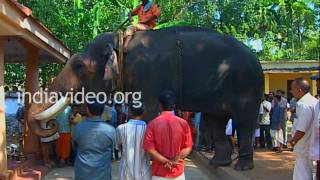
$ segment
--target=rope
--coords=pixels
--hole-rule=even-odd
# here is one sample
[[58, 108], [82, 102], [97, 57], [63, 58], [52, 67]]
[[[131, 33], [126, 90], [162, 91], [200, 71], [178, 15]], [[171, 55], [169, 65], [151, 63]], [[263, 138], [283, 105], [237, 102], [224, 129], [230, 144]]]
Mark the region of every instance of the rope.
[[124, 34], [122, 30], [118, 30], [118, 41], [119, 45], [118, 52], [118, 58], [119, 72], [119, 76], [117, 80], [117, 90], [120, 91], [124, 91], [124, 57], [123, 52], [124, 48], [123, 43], [124, 38]]

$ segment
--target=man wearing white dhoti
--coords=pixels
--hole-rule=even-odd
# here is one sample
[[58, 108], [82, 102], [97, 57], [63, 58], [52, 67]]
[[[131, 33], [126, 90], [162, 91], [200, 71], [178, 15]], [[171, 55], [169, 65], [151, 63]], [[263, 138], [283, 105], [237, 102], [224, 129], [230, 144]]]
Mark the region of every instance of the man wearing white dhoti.
[[[316, 179], [320, 180], [320, 102], [318, 98], [318, 101], [313, 110], [313, 119], [314, 117], [312, 128], [311, 138], [310, 143], [310, 150], [309, 155], [311, 160], [317, 161], [316, 175]], [[318, 91], [319, 93], [320, 87], [320, 75], [315, 75], [310, 77], [311, 80], [315, 80]]]
[[284, 109], [280, 104], [281, 100], [281, 96], [279, 95], [275, 95], [274, 98], [274, 106], [272, 111], [273, 111], [272, 115], [271, 130], [270, 132], [271, 134], [273, 146], [277, 152], [282, 152], [282, 147], [284, 143], [284, 138], [282, 129], [283, 125], [285, 122], [285, 113]]
[[310, 88], [308, 81], [302, 78], [298, 78], [293, 81], [291, 85], [291, 92], [293, 96], [297, 99], [296, 113], [296, 117], [297, 117], [294, 121], [292, 132], [293, 136], [292, 140], [290, 142], [294, 147], [294, 153], [296, 156], [296, 160], [294, 169], [293, 180], [312, 180], [312, 162], [309, 158], [309, 154], [310, 140], [312, 130], [313, 118], [313, 109], [316, 103], [317, 103], [317, 99], [312, 96], [309, 92]]
[[121, 157], [119, 169], [120, 171], [120, 180], [151, 180], [151, 173], [150, 162], [149, 157], [142, 147], [143, 139], [146, 128], [146, 123], [142, 119], [143, 107], [136, 108], [133, 104], [129, 108], [129, 113], [132, 118], [127, 123], [120, 125], [117, 129], [117, 139], [116, 148], [121, 151]]

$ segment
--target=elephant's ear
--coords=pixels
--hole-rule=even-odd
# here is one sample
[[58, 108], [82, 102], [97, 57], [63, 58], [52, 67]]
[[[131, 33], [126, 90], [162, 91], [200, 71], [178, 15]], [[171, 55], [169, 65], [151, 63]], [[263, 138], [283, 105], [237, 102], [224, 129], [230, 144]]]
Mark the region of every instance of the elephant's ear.
[[109, 59], [110, 61], [110, 57], [113, 55], [114, 49], [113, 47], [109, 42], [104, 49], [103, 53], [104, 59], [104, 66], [108, 61]]
[[119, 73], [118, 61], [117, 54], [113, 49], [112, 47], [112, 49], [111, 56], [110, 54], [106, 64], [105, 65], [104, 80], [110, 80], [116, 78]]

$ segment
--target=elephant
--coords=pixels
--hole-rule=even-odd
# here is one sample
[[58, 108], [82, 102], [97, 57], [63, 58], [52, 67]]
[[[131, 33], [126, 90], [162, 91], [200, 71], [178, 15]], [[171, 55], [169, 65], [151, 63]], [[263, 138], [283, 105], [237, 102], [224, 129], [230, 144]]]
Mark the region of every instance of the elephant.
[[[225, 130], [228, 119], [231, 117], [236, 121], [240, 140], [239, 157], [234, 167], [237, 170], [245, 170], [254, 168], [253, 159], [252, 137], [256, 126], [260, 102], [263, 91], [263, 73], [260, 63], [251, 50], [232, 36], [223, 35], [212, 30], [198, 27], [172, 27], [162, 29], [137, 32], [129, 45], [128, 52], [124, 58], [124, 91], [129, 92], [141, 92], [142, 98], [145, 108], [146, 120], [152, 120], [157, 114], [159, 110], [157, 96], [164, 90], [170, 90], [176, 94], [176, 108], [185, 111], [202, 112], [207, 114], [204, 120], [208, 121], [214, 133], [215, 155], [209, 162], [215, 166], [226, 166], [231, 164], [231, 147], [225, 134]], [[115, 32], [107, 32], [99, 35], [93, 40], [79, 53], [72, 56], [62, 70], [49, 87], [49, 92], [60, 92], [65, 95], [71, 88], [75, 93], [83, 87], [86, 92], [111, 92], [110, 80], [105, 79], [105, 66], [110, 61], [114, 61], [111, 55], [118, 52], [119, 33]], [[51, 123], [51, 129], [41, 129], [38, 122], [47, 122], [59, 111], [65, 107], [69, 102], [66, 98], [62, 98], [54, 105], [49, 103], [37, 104], [33, 103], [29, 111], [28, 123], [32, 132], [41, 137], [51, 136], [57, 129], [55, 121]]]

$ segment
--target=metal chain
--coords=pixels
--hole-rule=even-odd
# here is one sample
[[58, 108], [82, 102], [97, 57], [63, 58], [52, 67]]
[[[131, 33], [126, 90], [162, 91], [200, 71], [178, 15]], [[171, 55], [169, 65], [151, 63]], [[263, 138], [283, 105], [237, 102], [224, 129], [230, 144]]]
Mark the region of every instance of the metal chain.
[[[183, 49], [182, 45], [183, 45], [182, 41], [178, 38], [177, 40], [176, 44], [178, 48], [178, 52], [177, 67], [177, 73], [178, 71], [177, 79], [178, 83], [179, 103], [181, 109], [182, 109], [183, 101], [182, 87], [183, 81], [182, 64], [182, 58], [183, 56], [182, 51]], [[177, 28], [176, 31], [176, 36], [178, 37], [178, 33]]]

